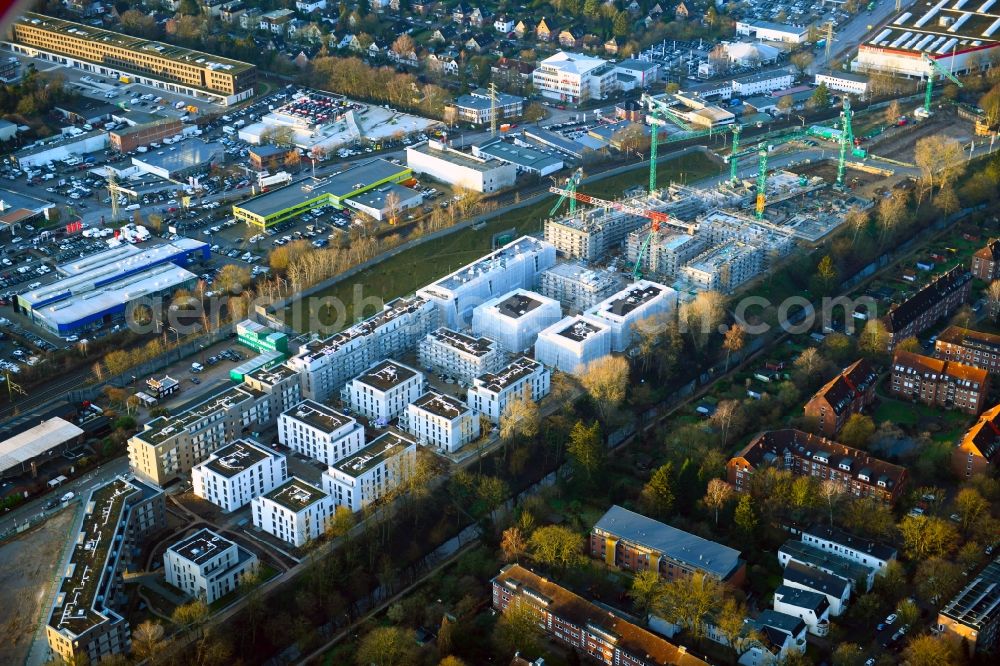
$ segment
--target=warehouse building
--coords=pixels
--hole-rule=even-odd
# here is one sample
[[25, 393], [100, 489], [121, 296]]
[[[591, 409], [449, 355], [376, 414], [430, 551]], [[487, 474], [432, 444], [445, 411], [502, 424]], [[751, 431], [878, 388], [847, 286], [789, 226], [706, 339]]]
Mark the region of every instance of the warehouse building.
[[175, 182], [182, 182], [194, 175], [204, 173], [223, 162], [225, 154], [223, 145], [213, 142], [205, 142], [199, 139], [190, 139], [179, 144], [171, 145], [155, 151], [131, 158], [132, 164], [142, 172]]
[[514, 166], [518, 174], [525, 173], [543, 177], [563, 169], [564, 163], [560, 156], [554, 151], [549, 152], [513, 142], [508, 142], [498, 138], [493, 138], [471, 148], [474, 156], [486, 159], [490, 159]]
[[208, 459], [192, 468], [192, 486], [195, 495], [219, 507], [227, 513], [237, 510], [248, 504], [256, 496], [268, 492], [287, 478], [287, 463], [284, 455], [277, 453], [250, 439], [240, 439], [215, 451]]
[[556, 249], [550, 243], [527, 236], [518, 239], [417, 291], [417, 295], [435, 304], [439, 314], [439, 320], [442, 325], [455, 329], [463, 328], [469, 324], [474, 308], [487, 300], [518, 288], [531, 289], [541, 272], [555, 265]]
[[467, 444], [480, 438], [480, 417], [465, 404], [450, 396], [430, 391], [408, 405], [406, 411], [400, 420], [400, 427], [415, 437], [420, 445], [431, 445], [447, 453], [453, 453]]
[[635, 329], [642, 321], [651, 318], [657, 321], [657, 326], [662, 327], [666, 320], [666, 316], [676, 308], [678, 295], [674, 289], [663, 285], [645, 280], [638, 280], [624, 289], [586, 311], [587, 316], [610, 325], [613, 351], [620, 352], [625, 351], [633, 342]]
[[70, 422], [55, 416], [0, 443], [0, 478], [19, 475], [30, 468], [33, 477], [37, 475], [37, 465], [54, 455], [58, 449], [66, 450], [83, 439], [84, 430]]
[[736, 35], [750, 37], [763, 41], [767, 41], [799, 44], [805, 41], [808, 35], [808, 28], [804, 26], [797, 26], [758, 20], [737, 21], [735, 25]]
[[467, 394], [467, 404], [474, 410], [496, 424], [505, 412], [510, 401], [517, 399], [528, 399], [539, 401], [549, 393], [551, 386], [551, 371], [539, 362], [524, 355], [494, 373], [488, 373], [475, 379]]
[[404, 412], [407, 405], [417, 399], [425, 390], [425, 381], [422, 373], [414, 369], [392, 360], [384, 360], [352, 380], [341, 392], [341, 398], [344, 404], [376, 424], [384, 425]]
[[396, 432], [386, 432], [375, 439], [355, 455], [331, 467], [321, 475], [323, 487], [332, 499], [334, 508], [342, 506], [356, 512], [396, 488], [412, 474], [416, 464], [416, 442]]
[[503, 364], [503, 354], [495, 341], [484, 337], [476, 338], [448, 328], [442, 327], [430, 333], [418, 344], [418, 357], [420, 365], [430, 372], [442, 373], [464, 383], [471, 383], [474, 378], [483, 374], [497, 370]]
[[139, 147], [148, 145], [155, 142], [161, 142], [165, 139], [181, 133], [184, 127], [180, 120], [171, 118], [165, 118], [156, 121], [128, 126], [116, 129], [108, 133], [110, 147], [120, 153], [128, 153]]
[[407, 164], [414, 173], [429, 176], [441, 182], [483, 193], [491, 193], [514, 185], [518, 173], [515, 165], [462, 152], [452, 148], [439, 141], [430, 141], [407, 147]]
[[540, 332], [535, 347], [535, 358], [540, 362], [552, 368], [571, 374], [582, 374], [589, 364], [610, 354], [612, 341], [612, 332], [609, 324], [581, 315], [566, 318]]
[[281, 444], [296, 452], [328, 465], [333, 465], [361, 449], [365, 443], [365, 431], [357, 420], [330, 407], [311, 400], [305, 400], [294, 407], [284, 412], [279, 416], [278, 423], [279, 440]]
[[354, 196], [344, 201], [348, 206], [378, 221], [388, 220], [392, 224], [396, 224], [400, 215], [408, 210], [420, 207], [424, 201], [422, 193], [401, 185], [391, 183]]
[[297, 477], [293, 477], [281, 485], [267, 493], [254, 498], [252, 505], [253, 522], [254, 526], [299, 548], [323, 534], [334, 509], [329, 494]]
[[181, 590], [191, 598], [201, 599], [208, 605], [238, 589], [246, 575], [257, 567], [258, 561], [256, 555], [235, 543], [206, 528], [204, 528], [169, 547], [164, 553], [163, 560], [166, 582]]
[[58, 162], [71, 157], [80, 157], [92, 153], [105, 150], [108, 145], [108, 134], [102, 130], [83, 131], [72, 127], [73, 131], [36, 142], [12, 154], [10, 158], [14, 165], [21, 170], [39, 167], [51, 162]]
[[99, 76], [120, 79], [194, 97], [206, 98], [223, 105], [232, 105], [253, 96], [256, 79], [256, 67], [250, 64], [161, 42], [152, 41], [31, 12], [24, 12], [15, 18], [10, 28], [10, 48], [15, 52], [81, 69]]
[[495, 340], [503, 351], [511, 353], [520, 353], [532, 347], [540, 331], [559, 320], [562, 316], [560, 305], [558, 301], [524, 289], [517, 289], [487, 301], [473, 309], [472, 326], [473, 333]]
[[341, 172], [320, 180], [306, 179], [233, 205], [234, 217], [260, 229], [265, 229], [285, 220], [296, 217], [315, 208], [329, 205], [343, 210], [347, 199], [391, 183], [398, 183], [411, 179], [412, 173], [409, 168], [398, 166], [384, 159], [375, 159], [349, 167]]

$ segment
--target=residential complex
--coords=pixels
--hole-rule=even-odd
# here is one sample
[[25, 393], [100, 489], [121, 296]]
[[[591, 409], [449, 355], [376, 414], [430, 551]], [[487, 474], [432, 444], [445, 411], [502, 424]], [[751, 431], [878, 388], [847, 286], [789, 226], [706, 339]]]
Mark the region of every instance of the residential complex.
[[253, 65], [164, 43], [144, 39], [30, 12], [24, 12], [15, 18], [10, 28], [13, 51], [73, 66], [98, 75], [118, 79], [122, 77], [157, 88], [193, 96], [207, 96], [222, 104], [235, 104], [253, 96], [256, 80], [256, 69]]
[[974, 277], [984, 281], [990, 282], [1000, 277], [1000, 239], [992, 238], [985, 245], [973, 254], [971, 265], [971, 271]]
[[991, 562], [957, 594], [952, 598], [938, 614], [937, 625], [943, 636], [960, 644], [967, 644], [971, 653], [988, 653], [996, 647], [1000, 636], [1000, 556]]
[[607, 565], [636, 572], [654, 569], [667, 580], [700, 573], [728, 583], [736, 588], [741, 587], [746, 575], [746, 565], [739, 551], [683, 531], [615, 505], [594, 525], [589, 538], [589, 551], [592, 557], [602, 559]]
[[981, 369], [991, 373], [1000, 370], [1000, 335], [992, 334], [955, 326], [949, 326], [939, 334], [934, 344], [934, 356], [940, 360], [951, 361]]
[[780, 585], [775, 591], [773, 603], [774, 610], [801, 619], [806, 625], [809, 632], [817, 636], [827, 636], [829, 629], [830, 605], [825, 595], [813, 591], [784, 585]]
[[282, 413], [278, 420], [279, 442], [290, 449], [327, 465], [332, 465], [361, 449], [365, 442], [365, 434], [363, 426], [355, 419], [332, 408], [311, 400], [305, 400], [294, 407]]
[[967, 478], [979, 474], [989, 474], [1000, 461], [1000, 405], [996, 405], [980, 415], [977, 421], [963, 436], [952, 453], [952, 469], [959, 478]]
[[502, 351], [512, 353], [522, 353], [533, 346], [540, 331], [559, 320], [562, 315], [559, 301], [524, 289], [517, 289], [511, 292], [493, 298], [474, 308], [472, 320], [472, 334], [483, 336], [496, 341]]
[[783, 567], [787, 567], [790, 563], [796, 563], [842, 579], [848, 583], [852, 593], [863, 593], [871, 590], [875, 579], [875, 570], [805, 542], [789, 539], [778, 550], [778, 561]]
[[549, 367], [573, 374], [582, 374], [589, 364], [610, 354], [613, 336], [610, 324], [582, 315], [578, 315], [565, 318], [540, 332], [535, 345], [535, 359]]
[[488, 373], [476, 378], [467, 393], [467, 402], [468, 406], [494, 423], [498, 424], [510, 401], [516, 399], [529, 399], [537, 401], [548, 395], [551, 385], [551, 371], [540, 362], [524, 356], [519, 358], [494, 373]]
[[845, 494], [856, 497], [874, 497], [884, 502], [893, 503], [901, 496], [908, 476], [905, 468], [885, 462], [862, 451], [816, 435], [793, 429], [764, 431], [727, 462], [728, 481], [741, 493], [748, 489], [754, 471], [766, 465], [790, 471], [795, 476], [810, 476], [837, 483]]
[[852, 414], [861, 414], [874, 400], [878, 375], [867, 360], [861, 359], [847, 367], [817, 391], [804, 407], [805, 415], [817, 420], [820, 432], [824, 437], [835, 438]]
[[788, 588], [805, 590], [824, 595], [829, 605], [829, 615], [835, 617], [840, 615], [846, 610], [851, 594], [851, 583], [846, 579], [836, 575], [830, 574], [816, 568], [793, 561], [785, 566], [783, 574], [783, 585]]
[[418, 345], [418, 358], [420, 366], [431, 372], [442, 373], [466, 384], [471, 383], [475, 377], [499, 369], [503, 363], [504, 357], [496, 342], [488, 338], [482, 337], [476, 338], [452, 329], [441, 327], [428, 334]]
[[567, 589], [517, 564], [505, 566], [492, 582], [492, 607], [501, 613], [512, 603], [522, 603], [536, 613], [545, 633], [554, 640], [569, 646], [608, 666], [703, 666], [707, 663], [662, 638], [609, 612], [605, 607], [599, 607]]
[[668, 316], [677, 306], [677, 291], [664, 285], [644, 280], [637, 280], [626, 288], [585, 311], [587, 316], [610, 326], [612, 351], [624, 352], [634, 341], [636, 328], [646, 323], [654, 329], [663, 328]]
[[60, 565], [61, 577], [57, 582], [56, 597], [45, 629], [49, 648], [64, 661], [71, 663], [96, 663], [110, 654], [129, 654], [131, 647], [131, 635], [128, 621], [120, 612], [127, 600], [123, 591], [123, 576], [146, 537], [166, 527], [164, 494], [161, 490], [134, 479], [118, 478], [89, 492], [78, 532], [67, 541], [73, 545], [66, 566]]
[[254, 526], [296, 547], [300, 547], [321, 535], [326, 529], [329, 518], [333, 515], [333, 505], [328, 494], [296, 477], [292, 478], [269, 492], [255, 498], [252, 503], [253, 522]]
[[386, 432], [352, 456], [329, 468], [322, 476], [323, 487], [332, 499], [334, 507], [345, 506], [355, 513], [367, 505], [378, 500], [397, 487], [411, 475], [416, 464], [416, 442], [394, 432]]
[[241, 439], [214, 451], [205, 461], [194, 466], [191, 471], [193, 490], [194, 494], [219, 507], [225, 512], [232, 512], [248, 504], [256, 496], [268, 492], [287, 478], [286, 460], [284, 455], [277, 453], [250, 439]]
[[578, 261], [560, 263], [541, 273], [539, 281], [540, 293], [545, 296], [557, 300], [567, 310], [581, 312], [592, 307], [620, 289], [623, 284], [621, 277], [614, 272], [598, 268], [591, 268], [586, 263]]
[[377, 364], [351, 381], [342, 391], [342, 402], [353, 410], [375, 423], [385, 424], [401, 415], [408, 404], [416, 400], [425, 391], [425, 381], [422, 373], [414, 369], [394, 361], [387, 360]]
[[878, 573], [885, 571], [891, 561], [895, 561], [897, 554], [896, 549], [874, 540], [856, 536], [835, 527], [817, 525], [802, 530], [801, 541], [822, 550], [857, 563]]
[[202, 599], [205, 603], [210, 604], [236, 590], [242, 582], [243, 577], [257, 568], [257, 556], [231, 540], [222, 537], [206, 527], [168, 547], [163, 557], [166, 581], [189, 596]]
[[981, 412], [988, 387], [988, 374], [986, 370], [951, 361], [945, 361], [907, 351], [896, 351], [894, 355], [890, 388], [893, 394], [947, 409], [957, 409], [976, 416]]
[[473, 411], [464, 403], [453, 397], [431, 391], [426, 393], [407, 406], [405, 414], [400, 418], [400, 427], [415, 437], [420, 444], [433, 446], [450, 454], [480, 437], [480, 422], [479, 415]]
[[891, 352], [900, 341], [923, 332], [940, 319], [948, 316], [966, 302], [971, 288], [972, 275], [961, 266], [956, 267], [932, 280], [914, 295], [898, 305], [894, 305], [882, 319], [888, 335], [887, 347]]

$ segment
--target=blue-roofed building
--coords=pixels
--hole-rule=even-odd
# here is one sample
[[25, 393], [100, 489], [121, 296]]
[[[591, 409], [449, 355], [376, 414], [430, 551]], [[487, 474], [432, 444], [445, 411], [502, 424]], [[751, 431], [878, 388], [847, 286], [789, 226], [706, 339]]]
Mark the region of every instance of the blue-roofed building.
[[633, 571], [655, 570], [668, 580], [684, 575], [690, 575], [699, 572], [739, 588], [745, 578], [746, 567], [739, 551], [670, 526], [619, 506], [615, 505], [594, 526], [590, 535], [589, 549], [592, 557], [603, 559], [608, 565]]

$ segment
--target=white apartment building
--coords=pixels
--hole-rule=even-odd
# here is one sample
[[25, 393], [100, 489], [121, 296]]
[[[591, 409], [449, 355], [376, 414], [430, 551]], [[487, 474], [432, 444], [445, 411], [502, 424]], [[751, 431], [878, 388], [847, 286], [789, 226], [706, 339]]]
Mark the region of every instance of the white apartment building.
[[824, 551], [859, 564], [869, 569], [874, 570], [876, 574], [884, 572], [889, 562], [894, 561], [897, 555], [896, 549], [876, 541], [855, 536], [837, 528], [815, 525], [804, 530], [801, 535], [802, 542]]
[[482, 374], [496, 370], [503, 364], [503, 354], [496, 342], [485, 337], [475, 338], [451, 329], [442, 327], [428, 334], [418, 345], [418, 357], [421, 367], [448, 375], [463, 383], [471, 383], [474, 378]]
[[322, 476], [323, 487], [332, 499], [334, 507], [344, 506], [356, 512], [398, 486], [412, 471], [416, 463], [416, 442], [394, 432], [386, 432], [355, 455], [329, 468]]
[[472, 330], [475, 335], [479, 335], [495, 340], [503, 351], [511, 353], [521, 353], [533, 346], [539, 332], [561, 318], [562, 314], [560, 305], [558, 301], [524, 289], [518, 289], [489, 300], [473, 309]]
[[278, 420], [278, 433], [280, 443], [292, 450], [328, 465], [332, 465], [346, 457], [355, 453], [363, 447], [365, 442], [364, 427], [353, 418], [324, 405], [311, 400], [305, 400], [296, 406], [282, 413]]
[[208, 459], [192, 468], [192, 481], [194, 494], [218, 506], [227, 513], [237, 510], [251, 502], [254, 497], [267, 492], [287, 479], [286, 457], [273, 451], [253, 440], [241, 439], [219, 449], [210, 455]]
[[490, 373], [475, 379], [467, 394], [467, 403], [470, 408], [486, 417], [495, 424], [499, 422], [510, 400], [529, 397], [537, 402], [549, 394], [551, 386], [551, 371], [540, 362], [525, 356], [516, 360], [495, 373]]
[[578, 260], [558, 264], [542, 272], [539, 279], [540, 287], [539, 291], [543, 296], [557, 300], [565, 308], [571, 311], [583, 311], [592, 307], [621, 288], [623, 280], [617, 273], [599, 268], [591, 268], [585, 263]]
[[778, 612], [797, 617], [804, 622], [809, 633], [819, 636], [827, 636], [829, 629], [830, 605], [825, 595], [812, 591], [781, 585], [775, 591], [773, 601], [773, 609]]
[[342, 391], [342, 401], [352, 409], [377, 424], [386, 424], [403, 413], [408, 405], [424, 393], [425, 381], [421, 372], [392, 360], [384, 360], [353, 379]]
[[746, 97], [765, 94], [778, 90], [784, 90], [791, 87], [794, 82], [794, 76], [789, 72], [783, 70], [763, 72], [732, 80], [733, 96]]
[[164, 566], [166, 581], [191, 597], [203, 599], [209, 605], [238, 588], [244, 575], [257, 567], [257, 556], [248, 550], [204, 527], [194, 534], [169, 547], [164, 554]]
[[815, 592], [825, 596], [830, 606], [829, 611], [831, 617], [839, 616], [847, 607], [851, 592], [851, 583], [844, 578], [827, 573], [819, 569], [804, 565], [798, 562], [791, 562], [784, 568], [784, 575], [783, 586]]
[[433, 446], [447, 453], [453, 453], [467, 444], [480, 438], [480, 417], [466, 405], [453, 397], [430, 391], [408, 406], [405, 414], [401, 419], [400, 426], [407, 432], [414, 436], [420, 444]]
[[385, 304], [383, 311], [328, 338], [307, 343], [286, 364], [300, 373], [304, 397], [320, 402], [325, 402], [338, 395], [347, 381], [381, 360], [412, 351], [423, 337], [437, 326], [437, 305], [424, 298], [397, 299]]
[[646, 319], [655, 319], [661, 328], [666, 322], [668, 314], [676, 309], [678, 296], [675, 290], [664, 285], [644, 280], [638, 280], [624, 289], [586, 311], [587, 316], [607, 324], [611, 327], [612, 342], [611, 347], [613, 351], [622, 352], [633, 343], [635, 324]]
[[769, 41], [799, 44], [806, 40], [808, 33], [808, 28], [803, 26], [797, 26], [757, 20], [737, 21], [735, 27], [735, 33], [740, 36], [752, 37], [762, 41]]
[[518, 288], [531, 289], [541, 272], [556, 265], [556, 248], [549, 243], [528, 236], [524, 236], [512, 242], [417, 291], [417, 295], [437, 305], [440, 325], [457, 330], [464, 328], [468, 325], [475, 307], [490, 299]]
[[868, 94], [869, 80], [866, 75], [840, 71], [833, 71], [825, 73], [817, 73], [815, 76], [815, 85], [825, 84], [830, 91], [843, 92], [856, 95], [860, 97], [864, 97]]
[[517, 170], [515, 165], [484, 157], [480, 157], [454, 149], [440, 141], [430, 140], [426, 142], [407, 147], [407, 165], [415, 174], [426, 175], [442, 182], [483, 193], [490, 193], [515, 185]]
[[325, 530], [329, 519], [333, 514], [333, 505], [328, 494], [296, 477], [293, 477], [270, 492], [253, 499], [252, 505], [253, 522], [254, 526], [297, 547], [301, 546], [322, 534]]
[[603, 99], [611, 92], [617, 89], [617, 73], [614, 67], [605, 60], [591, 56], [560, 51], [540, 62], [538, 67], [532, 72], [532, 82], [535, 90], [548, 98], [574, 104], [590, 99]]
[[694, 289], [704, 291], [713, 290], [727, 294], [743, 283], [759, 274], [764, 269], [764, 253], [760, 248], [737, 240], [730, 240], [710, 248], [681, 268], [681, 278]]
[[460, 96], [455, 100], [454, 105], [459, 121], [475, 124], [482, 124], [491, 123], [494, 106], [496, 109], [498, 123], [521, 116], [523, 112], [524, 97], [497, 92], [495, 102], [490, 92], [484, 89], [477, 89], [469, 94]]
[[581, 374], [590, 363], [611, 354], [612, 333], [610, 324], [581, 315], [568, 317], [545, 329], [539, 334], [535, 347], [535, 359], [548, 366], [572, 374]]

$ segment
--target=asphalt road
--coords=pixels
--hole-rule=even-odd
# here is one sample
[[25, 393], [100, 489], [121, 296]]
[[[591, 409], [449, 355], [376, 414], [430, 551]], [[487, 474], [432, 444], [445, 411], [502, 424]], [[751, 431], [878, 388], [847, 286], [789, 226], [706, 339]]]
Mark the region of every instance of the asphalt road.
[[[825, 49], [818, 51], [815, 55], [814, 61], [807, 70], [811, 74], [820, 73], [827, 69], [829, 61], [836, 60], [856, 49], [858, 45], [868, 33], [878, 29], [881, 24], [895, 14], [895, 0], [878, 0], [873, 12], [862, 11], [843, 24], [834, 28], [834, 39], [829, 59], [827, 58]], [[903, 9], [915, 4], [916, 0], [902, 0], [901, 5]], [[868, 29], [869, 24], [873, 26], [872, 31]]]

